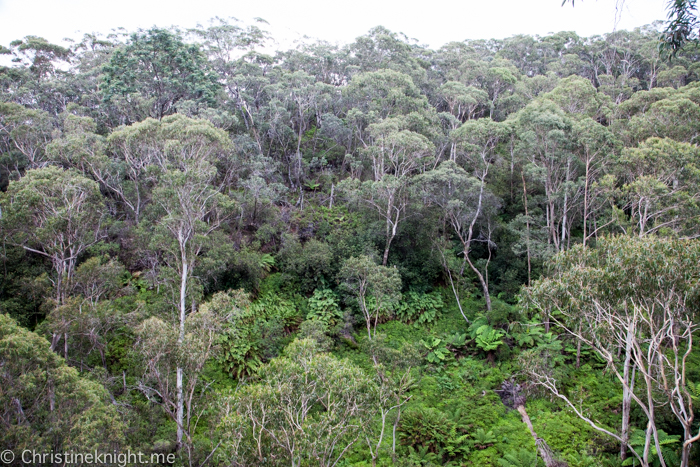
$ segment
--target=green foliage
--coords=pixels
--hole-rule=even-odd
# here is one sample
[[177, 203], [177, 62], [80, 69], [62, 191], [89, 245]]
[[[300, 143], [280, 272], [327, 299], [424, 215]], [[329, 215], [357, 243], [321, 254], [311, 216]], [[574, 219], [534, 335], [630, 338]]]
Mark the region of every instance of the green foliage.
[[[676, 452], [677, 447], [680, 443], [680, 435], [670, 435], [660, 428], [658, 432], [659, 443], [666, 465], [678, 465], [680, 461]], [[631, 448], [641, 455], [645, 444], [646, 434], [644, 430], [635, 429], [630, 436], [629, 444]], [[653, 436], [650, 447], [650, 464], [654, 467], [658, 467], [661, 465]], [[637, 457], [631, 456], [622, 463], [623, 467], [629, 465], [633, 466], [637, 465]]]
[[[220, 86], [204, 55], [198, 45], [185, 43], [179, 32], [163, 29], [153, 28], [146, 31], [142, 30], [131, 35], [127, 44], [114, 51], [104, 69], [103, 99], [108, 103], [124, 101], [134, 105], [132, 101], [141, 99], [148, 110], [146, 114], [159, 119], [176, 111], [176, 106], [181, 100], [191, 99], [212, 105]], [[143, 118], [144, 114], [139, 114], [137, 107], [129, 117]]]
[[434, 337], [427, 340], [428, 341], [421, 340], [421, 344], [429, 351], [425, 357], [425, 358], [429, 363], [436, 364], [440, 364], [444, 362], [446, 358], [451, 355], [450, 351], [446, 346], [446, 342], [438, 338]]
[[377, 265], [371, 257], [365, 255], [357, 257], [351, 257], [345, 261], [338, 275], [342, 289], [348, 292], [350, 301], [358, 305], [366, 324], [368, 338], [372, 339], [372, 328], [376, 332], [376, 326], [380, 319], [385, 320], [391, 313], [396, 304], [401, 298], [401, 278], [399, 272], [394, 268]]
[[395, 306], [395, 312], [398, 319], [408, 324], [423, 325], [430, 325], [437, 321], [440, 312], [444, 305], [440, 294], [435, 292], [428, 294], [411, 291], [403, 294], [403, 299]]
[[298, 331], [298, 339], [310, 339], [314, 340], [321, 351], [327, 351], [331, 349], [333, 342], [329, 335], [329, 326], [320, 320], [305, 320], [300, 324]]
[[[392, 466], [535, 466], [533, 438], [517, 412], [507, 410], [496, 393], [503, 383], [539, 368], [588, 418], [613, 431], [620, 428], [622, 394], [614, 370], [623, 366], [610, 336], [625, 334], [615, 323], [638, 304], [681, 305], [675, 329], [698, 312], [698, 220], [700, 216], [700, 65], [694, 51], [679, 52], [671, 65], [658, 58], [658, 28], [649, 26], [585, 39], [570, 32], [451, 43], [435, 51], [380, 27], [342, 47], [320, 42], [268, 56], [262, 52], [268, 37], [262, 26], [243, 26], [218, 19], [191, 32], [154, 28], [104, 37], [90, 33], [67, 49], [31, 35], [0, 49], [13, 63], [0, 71], [0, 228], [3, 237], [0, 310], [52, 340], [52, 345], [14, 326], [0, 357], [0, 413], [8, 446], [54, 449], [131, 446], [133, 451], [177, 452], [183, 465]], [[619, 465], [617, 443], [596, 433], [538, 381], [527, 378], [527, 408], [537, 434], [572, 467]], [[682, 430], [660, 391], [655, 391], [657, 426], [663, 426], [668, 465], [676, 464]], [[185, 366], [187, 439], [178, 449], [175, 442], [175, 368]], [[697, 406], [700, 351], [688, 354], [684, 389]], [[382, 441], [371, 454], [363, 438], [377, 433], [386, 424]], [[631, 425], [645, 427], [644, 413], [633, 403]], [[598, 305], [610, 308], [609, 320], [589, 319]], [[607, 363], [594, 348], [596, 340], [605, 344], [614, 360]], [[403, 406], [389, 382], [406, 381]], [[670, 13], [681, 14], [694, 2], [680, 1]], [[642, 355], [653, 331], [640, 330]], [[634, 391], [645, 391], [638, 364]], [[188, 326], [178, 343], [178, 315]], [[394, 453], [394, 422], [401, 440]], [[486, 294], [497, 296], [485, 310]]]
[[439, 455], [439, 458], [445, 460], [463, 455], [469, 452], [467, 443], [468, 435], [458, 435], [455, 424], [445, 413], [430, 407], [419, 406], [405, 412], [400, 422], [399, 433], [402, 444], [409, 446], [417, 450], [422, 449], [428, 452]]
[[324, 242], [314, 239], [310, 239], [302, 245], [296, 238], [290, 236], [284, 238], [284, 245], [280, 253], [280, 267], [286, 274], [289, 280], [299, 284], [302, 292], [307, 293], [324, 285], [332, 276], [335, 270], [331, 246]]
[[533, 320], [517, 325], [517, 330], [510, 333], [510, 334], [515, 340], [518, 346], [523, 347], [531, 347], [541, 343], [544, 335], [544, 331], [543, 324]]
[[67, 294], [70, 279], [75, 271], [77, 257], [86, 252], [87, 248], [97, 242], [104, 234], [102, 225], [106, 215], [106, 204], [100, 193], [98, 184], [73, 170], [65, 170], [55, 167], [46, 167], [41, 169], [31, 170], [20, 180], [12, 182], [0, 199], [3, 215], [1, 224], [8, 242], [22, 247], [28, 252], [40, 254], [50, 259], [54, 268], [53, 286], [56, 300], [59, 304]]
[[110, 403], [107, 392], [99, 383], [81, 377], [76, 369], [69, 367], [64, 360], [53, 352], [45, 339], [17, 325], [15, 321], [0, 313], [0, 361], [4, 370], [0, 375], [0, 383], [3, 389], [0, 393], [0, 405], [3, 409], [1, 416], [4, 428], [0, 434], [0, 440], [6, 448], [21, 452], [26, 449], [45, 450], [59, 449], [64, 452], [102, 450], [109, 453], [116, 446], [123, 446], [125, 428], [120, 420], [115, 406]]
[[228, 461], [260, 465], [270, 459], [270, 465], [309, 464], [331, 465], [335, 461], [342, 458], [347, 449], [357, 440], [362, 424], [368, 422], [372, 398], [376, 388], [371, 380], [358, 368], [346, 361], [321, 352], [312, 339], [294, 341], [286, 348], [284, 356], [274, 359], [260, 371], [260, 379], [253, 384], [243, 386], [225, 399], [232, 409], [220, 422], [223, 435], [223, 454]]
[[456, 332], [452, 334], [447, 336], [446, 336], [445, 340], [447, 345], [455, 349], [457, 349], [465, 346], [467, 341], [467, 333], [462, 333]]
[[498, 465], [501, 467], [536, 467], [542, 463], [540, 463], [536, 452], [523, 449], [516, 451], [512, 451], [504, 455], [504, 457], [498, 460]]
[[316, 289], [313, 294], [308, 300], [308, 308], [307, 319], [317, 320], [329, 327], [333, 327], [337, 325], [342, 318], [342, 313], [338, 301], [337, 295], [331, 289]]
[[298, 324], [300, 320], [300, 314], [294, 303], [276, 295], [266, 295], [251, 303], [248, 294], [241, 290], [216, 293], [209, 302], [209, 306], [227, 319], [218, 340], [221, 350], [218, 358], [224, 369], [237, 378], [257, 373], [264, 361], [277, 356], [285, 341], [285, 327]]
[[275, 260], [273, 256], [268, 253], [263, 253], [260, 258], [259, 267], [264, 271], [268, 273], [270, 272], [275, 265]]
[[469, 328], [475, 341], [476, 346], [486, 352], [492, 352], [505, 342], [501, 339], [505, 334], [505, 332], [499, 329], [495, 329], [486, 324], [474, 325], [474, 324]]
[[486, 431], [482, 428], [478, 428], [472, 435], [474, 447], [478, 449], [485, 449], [493, 444], [497, 441], [494, 435], [493, 431]]
[[570, 454], [566, 456], [566, 461], [570, 467], [595, 467], [599, 465], [599, 460], [586, 451], [578, 451]]

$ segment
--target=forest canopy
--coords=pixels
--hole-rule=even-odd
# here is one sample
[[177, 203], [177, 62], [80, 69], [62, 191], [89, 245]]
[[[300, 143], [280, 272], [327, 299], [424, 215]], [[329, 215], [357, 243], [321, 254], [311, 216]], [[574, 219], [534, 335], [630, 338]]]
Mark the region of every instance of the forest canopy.
[[269, 52], [270, 35], [262, 27], [218, 19], [192, 30], [154, 28], [110, 35], [89, 34], [65, 47], [31, 35], [0, 48], [14, 63], [0, 69], [0, 235], [3, 241], [0, 295], [0, 448], [20, 454], [23, 450], [133, 452], [169, 455], [181, 466], [573, 466], [700, 466], [700, 427], [695, 417], [700, 390], [700, 352], [697, 345], [700, 251], [700, 55], [691, 45], [673, 48], [672, 61], [658, 51], [662, 24], [585, 38], [573, 32], [448, 43], [436, 51], [380, 26], [346, 45], [309, 41], [289, 50]]

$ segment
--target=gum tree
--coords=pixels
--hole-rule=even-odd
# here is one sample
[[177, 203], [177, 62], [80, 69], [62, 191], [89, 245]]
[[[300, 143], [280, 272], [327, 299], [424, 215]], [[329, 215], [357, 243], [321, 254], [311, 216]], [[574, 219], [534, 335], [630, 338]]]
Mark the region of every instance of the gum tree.
[[[491, 300], [487, 281], [484, 273], [477, 268], [473, 259], [473, 245], [477, 242], [486, 242], [488, 249], [491, 245], [491, 235], [496, 214], [500, 206], [500, 201], [485, 185], [482, 181], [470, 175], [455, 163], [451, 161], [445, 161], [437, 169], [427, 172], [416, 179], [414, 186], [419, 197], [423, 199], [426, 204], [438, 207], [461, 244], [462, 253], [464, 257], [459, 272], [460, 276], [464, 274], [466, 264], [472, 270], [478, 279], [483, 293], [487, 309], [491, 311]], [[448, 270], [451, 278], [452, 272]], [[446, 263], [445, 268], [450, 268]]]
[[[43, 256], [51, 261], [54, 273], [50, 279], [54, 290], [54, 302], [57, 307], [62, 305], [67, 298], [79, 258], [90, 247], [103, 238], [107, 210], [97, 183], [72, 170], [64, 170], [54, 166], [29, 171], [19, 181], [12, 181], [0, 200], [2, 211], [1, 224], [6, 241], [22, 248], [28, 253]], [[56, 348], [61, 336], [55, 333], [52, 340], [52, 349]]]
[[[188, 312], [188, 301], [194, 311], [192, 279], [195, 267], [203, 261], [206, 253], [225, 241], [213, 240], [221, 223], [227, 218], [229, 200], [221, 192], [221, 185], [228, 177], [217, 172], [216, 161], [225, 156], [230, 147], [230, 142], [226, 134], [207, 121], [190, 119], [179, 115], [164, 117], [161, 121], [147, 120], [142, 123], [133, 125], [132, 132], [141, 139], [141, 145], [134, 141], [137, 156], [147, 151], [153, 165], [152, 170], [156, 172], [157, 180], [152, 193], [152, 211], [154, 230], [150, 240], [150, 248], [161, 260], [166, 269], [177, 274], [178, 292], [177, 311], [178, 333], [177, 346], [185, 345], [185, 325]], [[183, 367], [176, 367], [177, 406], [177, 440], [179, 446], [182, 442], [184, 423]]]
[[663, 405], [668, 405], [684, 429], [682, 467], [688, 466], [690, 448], [700, 437], [700, 433], [693, 433], [693, 386], [687, 378], [687, 357], [693, 349], [693, 333], [697, 328], [697, 279], [700, 261], [700, 245], [697, 241], [664, 239], [653, 236], [641, 238], [621, 236], [600, 239], [594, 249], [580, 245], [554, 258], [550, 277], [537, 281], [523, 291], [523, 301], [538, 311], [549, 312], [558, 327], [592, 349], [605, 362], [622, 389], [622, 426], [618, 434], [586, 417], [585, 412], [569, 399], [554, 375], [548, 356], [535, 350], [527, 352], [520, 360], [535, 383], [542, 386], [564, 401], [576, 414], [594, 429], [608, 435], [621, 443], [621, 458], [626, 458], [630, 437], [630, 413], [633, 403], [639, 407], [647, 421], [643, 452], [631, 451], [643, 465], [649, 465], [652, 443], [656, 448], [661, 464], [665, 465], [659, 442], [656, 411]]

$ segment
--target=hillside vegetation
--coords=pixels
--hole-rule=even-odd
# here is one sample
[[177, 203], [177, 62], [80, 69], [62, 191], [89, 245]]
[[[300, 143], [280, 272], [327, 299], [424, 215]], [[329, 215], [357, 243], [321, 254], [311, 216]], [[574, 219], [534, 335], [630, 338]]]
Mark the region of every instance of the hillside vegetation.
[[265, 29], [216, 19], [209, 26], [187, 31], [155, 28], [105, 36], [87, 35], [67, 48], [30, 35], [1, 49], [15, 64], [0, 68], [0, 274], [0, 448], [20, 452], [136, 452], [171, 455], [179, 466], [405, 467], [432, 466], [700, 466], [698, 411], [700, 360], [697, 341], [700, 263], [700, 66], [698, 51], [689, 46], [668, 62], [659, 57], [658, 25], [586, 39], [568, 31], [546, 36], [452, 42], [434, 51], [379, 26], [345, 47], [317, 41], [269, 56]]

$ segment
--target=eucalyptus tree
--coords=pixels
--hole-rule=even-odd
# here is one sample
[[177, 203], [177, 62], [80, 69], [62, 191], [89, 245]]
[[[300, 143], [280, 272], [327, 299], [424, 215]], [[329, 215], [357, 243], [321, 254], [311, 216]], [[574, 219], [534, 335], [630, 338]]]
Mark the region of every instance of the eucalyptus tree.
[[[356, 74], [343, 90], [343, 95], [347, 104], [357, 115], [351, 119], [363, 123], [355, 127], [355, 136], [362, 145], [367, 145], [365, 130], [368, 124], [393, 116], [406, 115], [412, 112], [426, 111], [430, 108], [427, 98], [421, 94], [420, 90], [414, 83], [410, 76], [390, 69], [386, 69], [378, 71]], [[349, 121], [352, 115], [348, 112]]]
[[346, 85], [350, 80], [350, 74], [357, 69], [348, 62], [352, 59], [348, 46], [343, 47], [324, 41], [319, 40], [312, 43], [302, 43], [294, 49], [283, 52], [278, 52], [276, 57], [281, 67], [291, 72], [304, 71], [314, 77], [316, 82], [327, 84], [337, 88]]
[[269, 34], [264, 28], [265, 21], [260, 18], [255, 19], [258, 25], [250, 25], [244, 26], [240, 25], [240, 21], [234, 18], [225, 18], [215, 17], [210, 20], [207, 26], [200, 25], [188, 32], [199, 40], [203, 52], [206, 53], [213, 68], [222, 76], [227, 77], [235, 73], [241, 57], [247, 53], [254, 51], [256, 47], [264, 46], [270, 38]]
[[634, 116], [640, 114], [645, 114], [654, 103], [663, 99], [676, 95], [676, 91], [670, 88], [664, 88], [656, 87], [649, 90], [642, 90], [638, 91], [629, 99], [619, 105], [615, 109], [616, 116], [622, 120], [614, 122], [618, 125], [620, 125]]
[[[676, 95], [676, 91], [670, 88], [656, 87], [647, 91], [641, 90], [632, 95], [632, 97], [615, 107], [611, 128], [622, 141], [625, 146], [634, 146], [652, 135], [649, 129], [651, 121], [650, 107], [658, 102]], [[667, 136], [664, 134], [655, 136]]]
[[542, 98], [554, 102], [560, 109], [573, 118], [579, 118], [588, 117], [597, 120], [602, 120], [605, 118], [609, 118], [613, 105], [610, 98], [597, 90], [590, 81], [584, 78], [574, 75], [558, 81], [556, 87], [549, 92], [543, 95]]
[[361, 150], [361, 154], [371, 163], [373, 179], [361, 184], [357, 181], [349, 180], [340, 187], [360, 197], [363, 202], [376, 212], [385, 223], [385, 244], [382, 259], [382, 265], [387, 266], [391, 243], [396, 236], [400, 225], [404, 221], [409, 199], [409, 183], [412, 176], [428, 164], [434, 151], [434, 146], [425, 136], [406, 129], [406, 119], [398, 118], [389, 118], [369, 126], [370, 144]]
[[71, 79], [71, 73], [63, 70], [72, 62], [73, 54], [70, 49], [50, 42], [39, 36], [27, 36], [10, 43], [10, 49], [5, 49], [5, 53], [13, 55], [13, 67], [4, 69], [4, 84], [6, 84], [3, 101], [12, 102], [37, 110], [43, 110], [53, 116], [57, 115], [65, 111], [70, 103], [78, 101], [79, 97], [74, 93], [69, 84]]
[[698, 236], [697, 221], [700, 212], [697, 205], [700, 200], [700, 153], [696, 146], [667, 139], [651, 138], [636, 148], [628, 148], [624, 150], [620, 162], [626, 180], [621, 188], [622, 204], [624, 209], [630, 211], [631, 221], [629, 232], [641, 236], [659, 233], [673, 233], [677, 235], [694, 237]]
[[331, 467], [337, 466], [362, 434], [362, 429], [373, 418], [372, 404], [377, 392], [377, 386], [363, 371], [346, 360], [340, 360], [329, 354], [321, 352], [313, 339], [293, 341], [285, 350], [284, 356], [274, 359], [262, 369], [257, 380], [250, 384], [242, 384], [233, 395], [226, 397], [222, 408], [224, 415], [220, 427], [223, 437], [222, 449], [225, 461], [237, 465], [266, 465], [298, 467], [308, 465]]
[[[157, 317], [151, 317], [140, 324], [135, 330], [137, 338], [135, 349], [144, 362], [143, 375], [138, 384], [138, 389], [152, 402], [160, 405], [164, 411], [178, 426], [178, 443], [186, 448], [187, 462], [190, 466], [203, 464], [202, 458], [209, 458], [214, 452], [202, 452], [201, 442], [196, 433], [198, 422], [209, 407], [206, 398], [206, 388], [200, 388], [201, 374], [205, 366], [217, 353], [222, 326], [230, 310], [220, 306], [221, 302], [214, 299], [186, 317], [182, 327], [174, 325]], [[182, 381], [183, 373], [187, 377]]]
[[112, 132], [103, 144], [99, 139], [92, 144], [83, 145], [86, 155], [82, 159], [84, 165], [96, 180], [117, 197], [129, 217], [137, 224], [141, 221], [145, 207], [150, 203], [153, 189], [157, 180], [158, 173], [156, 157], [165, 143], [160, 136], [161, 123], [152, 119], [147, 119], [142, 122], [128, 126], [121, 127]]
[[22, 39], [12, 41], [10, 44], [10, 51], [15, 57], [15, 61], [21, 63], [26, 67], [38, 78], [42, 78], [56, 73], [57, 69], [55, 61], [67, 61], [71, 58], [71, 53], [70, 49], [51, 43], [41, 37], [29, 35]]
[[[82, 357], [95, 350], [103, 356], [103, 331], [118, 321], [110, 314], [104, 314], [102, 308], [98, 310], [95, 292], [96, 282], [92, 282], [91, 291], [84, 287], [86, 283], [81, 272], [86, 264], [77, 265], [96, 242], [106, 237], [106, 227], [109, 223], [108, 209], [97, 185], [74, 171], [63, 173], [60, 169], [52, 168], [40, 174], [30, 170], [22, 180], [29, 184], [18, 191], [15, 186], [9, 189], [10, 204], [5, 212], [5, 240], [10, 243], [18, 241], [29, 254], [37, 254], [52, 259], [54, 274], [47, 276], [53, 287], [54, 297], [47, 300], [49, 313], [42, 328], [52, 335], [51, 348], [58, 352], [61, 338], [63, 342], [61, 352], [68, 361], [70, 348]], [[118, 277], [110, 277], [117, 282]]]
[[12, 450], [18, 455], [27, 449], [36, 453], [103, 452], [111, 452], [126, 445], [124, 433], [128, 429], [121, 420], [116, 406], [110, 402], [108, 392], [98, 382], [80, 375], [76, 369], [67, 365], [63, 359], [50, 350], [50, 346], [46, 339], [20, 326], [6, 314], [0, 314], [0, 363], [3, 369], [0, 378], [2, 389], [0, 393], [0, 422], [4, 426], [0, 433], [0, 441], [6, 449]]
[[[565, 233], [570, 236], [574, 220], [582, 215], [584, 245], [589, 237], [612, 222], [607, 220], [598, 223], [597, 219], [591, 219], [592, 233], [588, 225], [593, 211], [600, 214], [602, 210], [607, 208], [607, 197], [604, 190], [592, 190], [593, 184], [600, 180], [616, 161], [614, 157], [618, 144], [611, 131], [598, 121], [611, 118], [613, 103], [609, 97], [597, 91], [589, 80], [576, 76], [571, 76], [561, 80], [551, 92], [544, 94], [541, 98], [554, 102], [571, 120], [571, 153], [568, 157], [563, 189], [562, 214], [562, 231], [561, 242], [565, 240]], [[582, 199], [582, 211], [577, 200]], [[575, 178], [581, 173], [578, 182]]]
[[[379, 424], [367, 424], [362, 427], [363, 437], [369, 450], [373, 466], [377, 465], [377, 460], [384, 448], [384, 441], [391, 424], [391, 447], [392, 461], [396, 462], [397, 454], [396, 450], [397, 430], [401, 423], [403, 407], [414, 397], [409, 392], [415, 387], [416, 381], [413, 369], [418, 365], [421, 359], [420, 349], [415, 344], [405, 343], [398, 349], [387, 346], [384, 335], [379, 335], [372, 341], [367, 342], [364, 346], [374, 359], [375, 381], [377, 390], [373, 395], [374, 415], [379, 417]], [[390, 417], [391, 412], [395, 412], [393, 424]]]
[[[122, 105], [127, 111], [122, 112], [123, 123], [131, 123], [135, 117], [140, 120], [147, 115], [158, 119], [175, 112], [178, 101], [189, 99], [214, 104], [216, 95], [220, 88], [216, 75], [212, 71], [205, 55], [196, 44], [186, 44], [179, 32], [165, 29], [152, 28], [146, 31], [142, 30], [132, 34], [126, 44], [118, 48], [111, 54], [109, 62], [104, 68], [104, 78], [102, 89], [104, 103]], [[146, 110], [146, 115], [139, 115], [139, 106]]]
[[[487, 200], [491, 195], [487, 188], [487, 180], [491, 168], [499, 163], [500, 157], [497, 151], [497, 147], [508, 140], [512, 133], [512, 127], [509, 123], [495, 122], [489, 118], [483, 118], [466, 122], [452, 134], [457, 144], [457, 158], [467, 172], [477, 179], [479, 184], [479, 195], [473, 200], [476, 204], [471, 230], [480, 216], [482, 207], [488, 204]], [[484, 277], [479, 276], [482, 283], [482, 289], [488, 291], [488, 265], [490, 261], [492, 248], [491, 234], [495, 223], [490, 221], [486, 223], [489, 227], [480, 233], [485, 234], [482, 239], [489, 253], [484, 272]], [[465, 245], [465, 261], [466, 253], [471, 247]], [[490, 310], [490, 298], [487, 302]], [[466, 243], [471, 243], [471, 237]], [[467, 234], [468, 239], [473, 235]], [[470, 262], [470, 267], [475, 268]]]
[[497, 60], [492, 62], [482, 78], [483, 86], [489, 95], [489, 118], [495, 118], [496, 116], [503, 117], [497, 110], [498, 105], [502, 106], [509, 97], [512, 97], [512, 92], [518, 77], [517, 72], [509, 63], [501, 63]]
[[[450, 130], [453, 131], [457, 129], [461, 123], [474, 117], [477, 108], [488, 101], [488, 94], [484, 91], [471, 86], [468, 87], [459, 82], [452, 81], [448, 81], [438, 89], [438, 94], [442, 99], [447, 107], [448, 112], [456, 118], [450, 120]], [[452, 141], [450, 146], [450, 159], [455, 161], [456, 155], [456, 143]]]
[[500, 157], [496, 149], [502, 143], [507, 141], [511, 133], [512, 129], [508, 123], [496, 122], [488, 118], [483, 118], [466, 122], [454, 132], [453, 137], [457, 144], [457, 154], [455, 160], [463, 166], [485, 185], [490, 170], [494, 164], [498, 163]]
[[434, 80], [441, 83], [445, 83], [451, 81], [466, 83], [462, 78], [460, 65], [467, 60], [475, 58], [477, 54], [474, 48], [464, 42], [449, 42], [433, 53], [430, 61], [432, 66], [428, 70], [429, 76]]
[[560, 79], [553, 73], [548, 73], [545, 75], [537, 75], [530, 77], [523, 77], [514, 85], [514, 93], [518, 95], [525, 105], [542, 94], [548, 93], [554, 89]]
[[515, 35], [503, 40], [502, 48], [498, 52], [498, 56], [511, 62], [524, 75], [528, 77], [546, 74], [548, 62], [554, 54], [549, 49], [549, 45], [540, 38], [527, 35]]
[[24, 157], [11, 157], [4, 165], [7, 172], [19, 176], [24, 169], [36, 169], [47, 165], [45, 150], [47, 145], [51, 140], [51, 136], [53, 129], [53, 122], [49, 114], [42, 110], [35, 110], [10, 102], [0, 102], [0, 150], [9, 155], [14, 152], [20, 153]]
[[[281, 182], [281, 178], [279, 172], [279, 164], [270, 158], [262, 155], [253, 155], [248, 160], [243, 163], [241, 173], [239, 184], [245, 191], [241, 206], [241, 217], [244, 217], [244, 210], [247, 206], [252, 223], [257, 222], [260, 214], [264, 208], [271, 206], [282, 199], [288, 188]], [[252, 207], [249, 206], [252, 200]]]
[[[536, 350], [528, 352], [520, 359], [534, 383], [542, 386], [566, 403], [577, 415], [595, 429], [621, 442], [621, 458], [626, 458], [628, 449], [644, 465], [651, 465], [651, 445], [655, 446], [661, 465], [666, 465], [659, 443], [658, 408], [667, 404], [684, 429], [681, 466], [689, 465], [690, 446], [700, 439], [700, 433], [692, 432], [694, 392], [687, 377], [687, 357], [693, 350], [693, 334], [697, 328], [697, 280], [700, 246], [696, 240], [666, 239], [651, 235], [643, 238], [624, 236], [599, 239], [595, 248], [579, 245], [554, 257], [551, 274], [523, 290], [522, 298], [528, 305], [541, 312], [551, 313], [556, 324], [565, 332], [591, 348], [604, 361], [622, 390], [622, 424], [619, 432], [614, 432], [588, 417], [582, 407], [566, 396], [546, 354]], [[636, 404], [644, 415], [645, 437], [641, 453], [629, 446], [632, 403]]]
[[228, 104], [237, 110], [239, 115], [245, 126], [247, 132], [253, 137], [257, 144], [258, 150], [263, 153], [271, 137], [266, 138], [267, 110], [269, 103], [269, 97], [265, 91], [267, 86], [271, 84], [271, 79], [268, 75], [274, 64], [274, 57], [251, 50], [236, 60], [226, 63], [224, 68], [220, 72], [225, 81], [225, 90], [228, 97]]
[[471, 86], [466, 86], [460, 82], [448, 81], [441, 86], [438, 90], [438, 94], [443, 100], [449, 112], [453, 115], [461, 122], [474, 118], [477, 107], [486, 103], [488, 99], [488, 94], [484, 91]]
[[[461, 277], [467, 264], [477, 277], [483, 293], [487, 310], [491, 311], [491, 301], [488, 284], [484, 274], [478, 269], [472, 256], [474, 242], [487, 242], [487, 248], [491, 247], [491, 236], [500, 204], [499, 200], [485, 185], [482, 180], [470, 175], [463, 169], [451, 161], [445, 161], [436, 169], [425, 173], [416, 178], [415, 185], [418, 196], [422, 198], [428, 206], [437, 206], [450, 225], [461, 244], [463, 259], [459, 272]], [[448, 270], [450, 277], [452, 272]]]
[[668, 138], [693, 144], [697, 142], [700, 135], [700, 105], [697, 98], [692, 91], [697, 87], [692, 85], [679, 90], [665, 99], [661, 99], [651, 104], [646, 112], [635, 115], [628, 123], [628, 130], [632, 144], [641, 142], [650, 137]]
[[[157, 234], [152, 248], [162, 249], [166, 259], [179, 272], [179, 327], [178, 344], [184, 343], [187, 308], [188, 283], [204, 249], [212, 247], [212, 235], [225, 219], [227, 215], [227, 200], [216, 183], [221, 183], [222, 178], [217, 175], [216, 160], [230, 149], [230, 141], [225, 133], [213, 127], [209, 122], [188, 119], [177, 115], [161, 120], [158, 140], [162, 145], [162, 151], [156, 155], [155, 163], [161, 172], [153, 192], [156, 208], [160, 215], [156, 229]], [[183, 368], [177, 368], [178, 403], [178, 443], [182, 442], [184, 401], [182, 391]]]
[[609, 220], [601, 219], [607, 209], [611, 207], [609, 190], [595, 189], [603, 187], [602, 179], [607, 171], [612, 171], [615, 162], [614, 154], [619, 148], [619, 143], [609, 129], [589, 117], [574, 122], [572, 130], [576, 143], [575, 153], [583, 168], [582, 178], [583, 182], [583, 191], [582, 198], [583, 209], [582, 216], [583, 242], [585, 246], [589, 239], [613, 222], [614, 216]]
[[[165, 268], [163, 272], [172, 271], [172, 283], [178, 283], [177, 318], [178, 325], [177, 346], [182, 345], [185, 340], [185, 326], [189, 302], [195, 310], [192, 277], [197, 265], [208, 260], [206, 253], [217, 247], [223, 247], [226, 243], [214, 239], [219, 227], [229, 214], [230, 200], [221, 192], [230, 175], [218, 172], [217, 166], [225, 171], [228, 167], [225, 162], [231, 148], [231, 142], [226, 133], [204, 120], [195, 120], [179, 115], [172, 115], [159, 121], [150, 119], [125, 128], [110, 137], [115, 144], [119, 144], [135, 163], [132, 168], [143, 172], [134, 172], [137, 184], [143, 182], [146, 174], [150, 177], [149, 195], [151, 200], [149, 218], [155, 226], [150, 234], [150, 248]], [[183, 367], [176, 367], [177, 409], [177, 440], [179, 446], [182, 442], [184, 423]]]
[[[664, 68], [664, 60], [659, 53], [658, 44], [655, 37], [649, 37], [650, 32], [644, 31], [646, 39], [640, 46], [639, 52], [644, 68], [644, 76], [642, 81], [646, 84], [646, 89], [649, 90], [653, 89], [657, 84], [657, 79], [658, 73]], [[656, 31], [651, 32], [655, 33]]]
[[[55, 306], [61, 306], [68, 296], [71, 284], [79, 259], [89, 248], [104, 238], [107, 210], [98, 185], [75, 171], [50, 166], [40, 169], [30, 170], [19, 180], [11, 182], [0, 200], [2, 211], [1, 224], [5, 240], [24, 249], [27, 253], [40, 255], [51, 260], [54, 272], [50, 280], [53, 286]], [[54, 350], [62, 336], [54, 333], [51, 345]]]
[[379, 72], [391, 70], [410, 76], [414, 83], [418, 86], [423, 85], [426, 80], [425, 62], [420, 60], [418, 55], [422, 47], [409, 44], [409, 40], [404, 34], [392, 32], [381, 26], [377, 26], [369, 31], [366, 35], [358, 37], [355, 41], [347, 47], [349, 52], [348, 63], [350, 67], [356, 67], [361, 73], [370, 72]]
[[566, 241], [569, 235], [569, 226], [566, 221], [570, 204], [562, 202], [566, 199], [564, 193], [570, 183], [576, 179], [570, 136], [572, 121], [553, 102], [546, 100], [536, 100], [518, 113], [517, 122], [517, 131], [520, 141], [519, 152], [525, 164], [525, 170], [543, 187], [545, 196], [544, 207], [545, 220], [549, 233], [548, 243], [558, 251], [566, 247]]
[[299, 71], [292, 73], [284, 73], [277, 79], [275, 84], [269, 85], [265, 90], [272, 98], [278, 100], [287, 110], [286, 120], [288, 120], [288, 126], [294, 133], [296, 139], [292, 153], [291, 148], [284, 151], [290, 153], [285, 155], [288, 160], [289, 181], [292, 187], [302, 193], [301, 186], [304, 173], [303, 169], [302, 142], [304, 134], [309, 130], [316, 116], [322, 114], [324, 110], [326, 97], [329, 93], [330, 87], [324, 83], [316, 82], [313, 76], [309, 75], [303, 71]]
[[352, 295], [364, 317], [370, 342], [376, 335], [376, 328], [380, 317], [384, 317], [401, 297], [401, 278], [399, 272], [394, 268], [377, 265], [371, 257], [364, 255], [357, 257], [351, 257], [344, 262], [338, 274], [338, 278], [341, 282], [343, 288]]
[[[76, 269], [66, 297], [61, 304], [54, 307], [41, 325], [41, 329], [49, 331], [53, 336], [63, 336], [63, 345], [61, 350], [66, 361], [84, 371], [92, 366], [91, 362], [100, 362], [105, 369], [107, 366], [107, 352], [110, 339], [132, 319], [138, 315], [138, 308], [125, 312], [122, 308], [114, 306], [113, 300], [124, 294], [125, 290], [121, 282], [126, 273], [125, 268], [115, 259], [107, 259], [106, 255], [91, 257], [82, 262]], [[60, 351], [54, 344], [54, 351]], [[95, 354], [99, 355], [99, 359], [93, 358]]]

